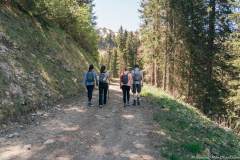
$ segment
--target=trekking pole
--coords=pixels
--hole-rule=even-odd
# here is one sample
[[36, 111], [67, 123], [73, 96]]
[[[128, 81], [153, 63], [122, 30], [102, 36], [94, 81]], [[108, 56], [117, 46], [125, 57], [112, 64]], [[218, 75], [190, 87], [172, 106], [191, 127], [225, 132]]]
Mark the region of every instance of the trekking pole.
[[109, 78], [109, 82], [108, 91], [108, 100], [109, 102], [110, 95], [109, 90], [110, 92], [110, 80]]

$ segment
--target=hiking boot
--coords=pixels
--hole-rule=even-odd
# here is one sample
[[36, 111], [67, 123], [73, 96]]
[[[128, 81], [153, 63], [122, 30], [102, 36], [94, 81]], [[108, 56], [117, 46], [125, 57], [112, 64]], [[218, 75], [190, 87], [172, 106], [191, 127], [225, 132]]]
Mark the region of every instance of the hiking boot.
[[140, 105], [140, 100], [141, 99], [137, 98], [137, 105]]
[[137, 101], [137, 105], [140, 105], [140, 101]]
[[127, 106], [125, 102], [124, 104], [124, 108]]
[[88, 106], [91, 107], [92, 105], [92, 103], [90, 102], [88, 102]]
[[129, 100], [127, 103], [127, 106], [130, 106]]
[[133, 101], [133, 106], [136, 106], [136, 100]]
[[103, 108], [103, 105], [99, 105], [99, 108]]

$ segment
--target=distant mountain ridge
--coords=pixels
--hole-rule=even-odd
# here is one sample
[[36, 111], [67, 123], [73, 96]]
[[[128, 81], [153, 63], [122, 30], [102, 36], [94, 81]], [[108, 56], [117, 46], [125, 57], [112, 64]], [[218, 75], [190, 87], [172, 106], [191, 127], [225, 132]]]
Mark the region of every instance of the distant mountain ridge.
[[111, 34], [116, 36], [117, 34], [117, 32], [115, 32], [112, 30], [105, 27], [101, 28], [97, 28], [97, 32], [100, 37], [105, 38], [107, 37], [107, 35]]
[[99, 28], [98, 27], [97, 32], [99, 36], [99, 40], [98, 44], [99, 50], [103, 51], [108, 49], [111, 48], [115, 47], [115, 37], [116, 37], [118, 33], [113, 31], [114, 30], [109, 29], [105, 27], [103, 28]]

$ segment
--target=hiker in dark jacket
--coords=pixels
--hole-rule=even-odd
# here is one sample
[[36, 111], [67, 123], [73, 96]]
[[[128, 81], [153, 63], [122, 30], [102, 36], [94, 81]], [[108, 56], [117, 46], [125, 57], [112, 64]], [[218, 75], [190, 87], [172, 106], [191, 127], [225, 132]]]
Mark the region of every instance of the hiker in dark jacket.
[[98, 85], [97, 81], [97, 77], [95, 72], [94, 70], [94, 66], [91, 64], [89, 67], [88, 73], [87, 71], [84, 76], [84, 81], [88, 94], [88, 106], [93, 106], [92, 101], [91, 103], [94, 88], [95, 84]]
[[108, 80], [109, 82], [109, 74], [110, 73], [106, 72], [106, 66], [104, 65], [102, 65], [100, 70], [99, 79], [99, 107], [102, 108], [104, 104], [105, 105], [107, 102], [107, 97], [109, 85], [108, 82], [109, 84]]

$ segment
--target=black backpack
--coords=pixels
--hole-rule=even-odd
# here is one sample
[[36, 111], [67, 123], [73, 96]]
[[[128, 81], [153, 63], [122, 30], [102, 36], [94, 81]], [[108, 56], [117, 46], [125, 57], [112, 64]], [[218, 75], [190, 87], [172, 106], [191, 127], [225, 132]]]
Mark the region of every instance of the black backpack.
[[128, 79], [128, 74], [123, 74], [121, 78], [121, 82], [126, 85], [126, 83], [127, 85], [129, 80]]
[[99, 78], [99, 82], [103, 83], [107, 83], [107, 78], [106, 73], [100, 73]]

